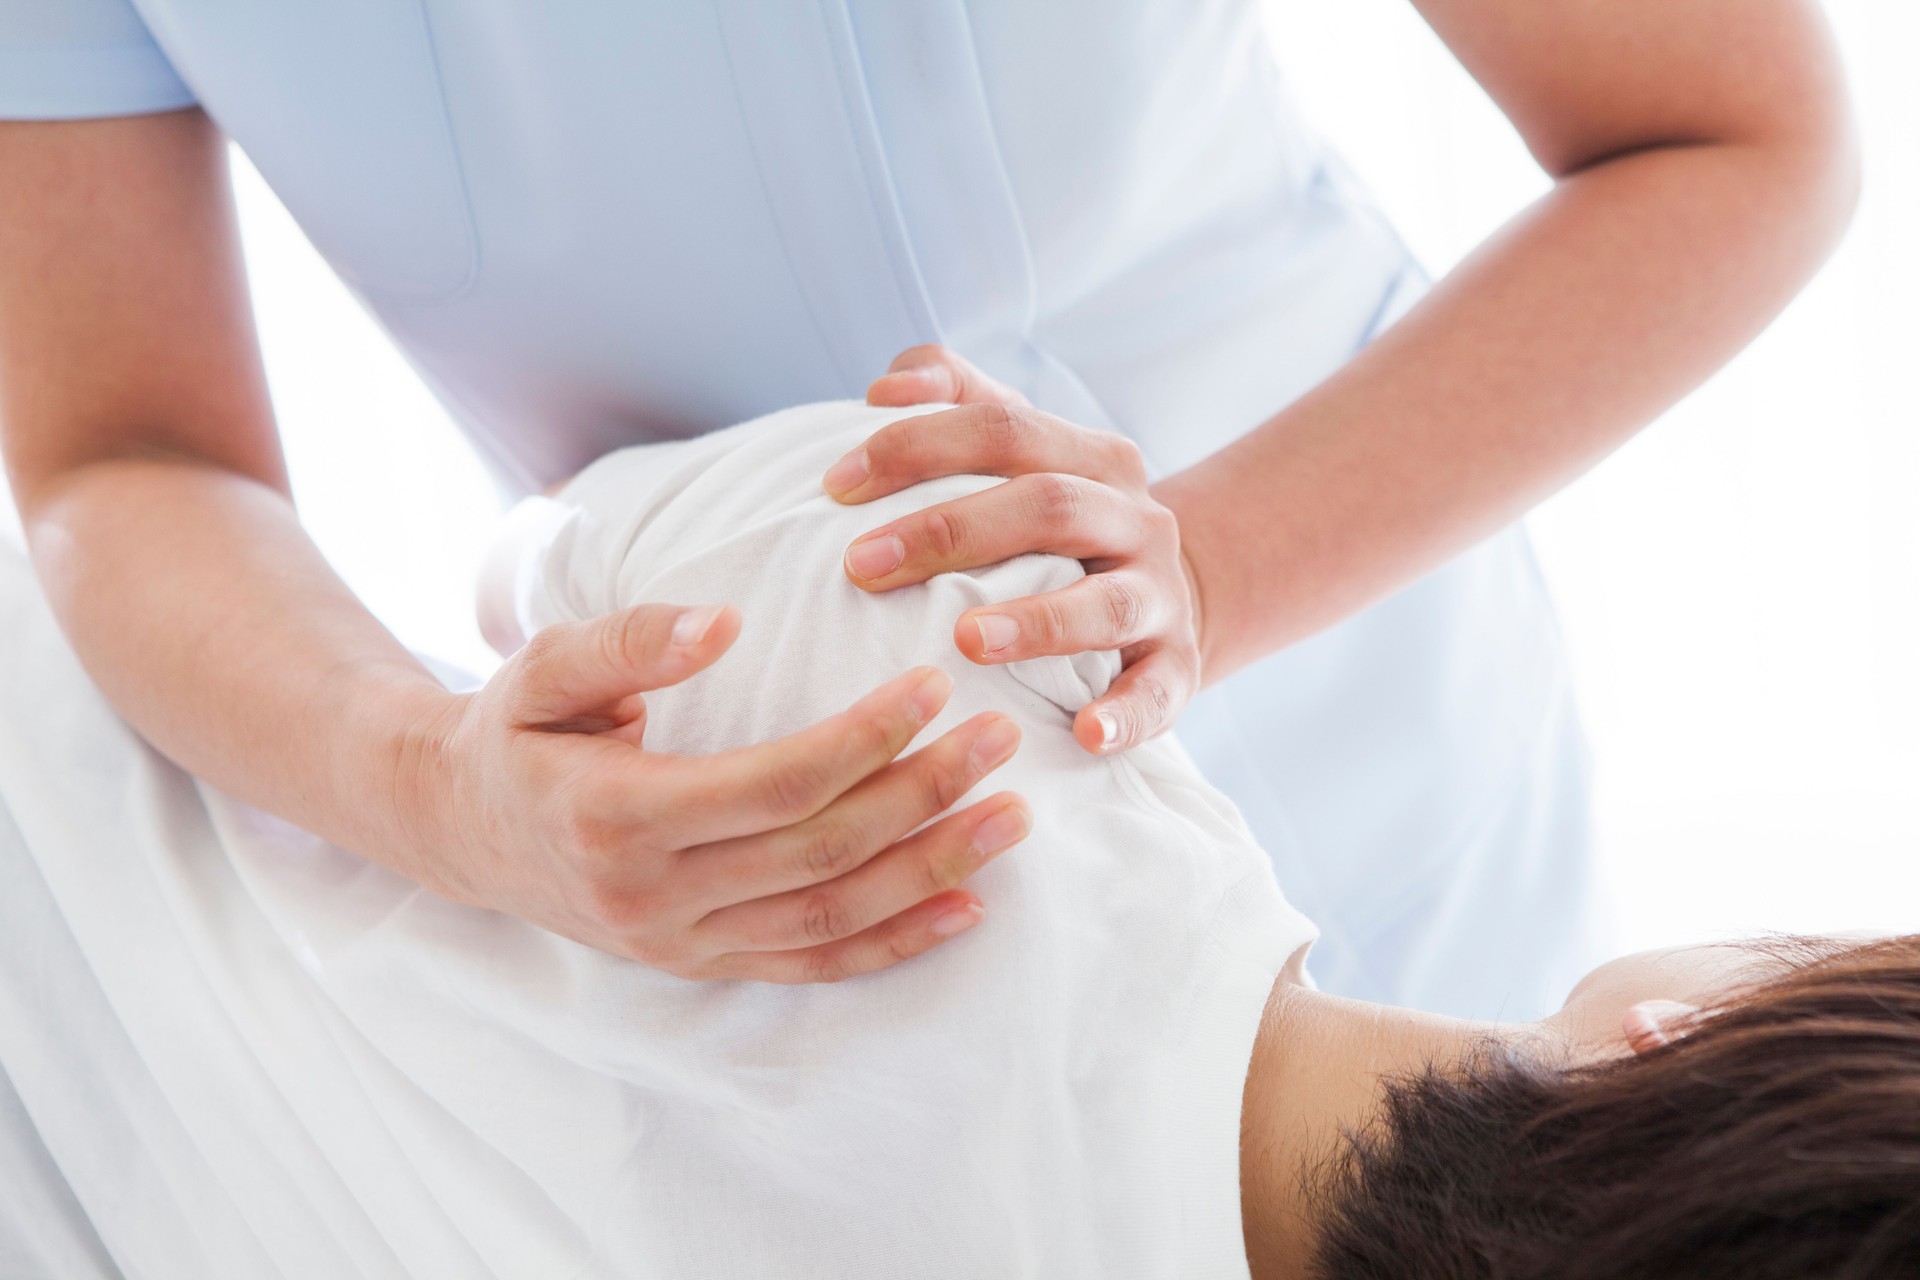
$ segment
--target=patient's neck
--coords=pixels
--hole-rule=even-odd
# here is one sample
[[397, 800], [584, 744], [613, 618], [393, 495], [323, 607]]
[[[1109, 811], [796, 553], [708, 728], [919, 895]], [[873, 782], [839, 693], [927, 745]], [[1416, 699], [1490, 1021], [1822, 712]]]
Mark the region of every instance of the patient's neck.
[[1491, 1038], [1531, 1034], [1529, 1028], [1463, 1021], [1332, 996], [1308, 989], [1285, 975], [1273, 988], [1256, 1042], [1243, 1103], [1241, 1151], [1243, 1225], [1253, 1277], [1257, 1279], [1305, 1277], [1318, 1231], [1309, 1194], [1312, 1178], [1341, 1150], [1343, 1131], [1361, 1129], [1374, 1118], [1382, 1096], [1382, 1079], [1461, 1061], [1471, 1047]]

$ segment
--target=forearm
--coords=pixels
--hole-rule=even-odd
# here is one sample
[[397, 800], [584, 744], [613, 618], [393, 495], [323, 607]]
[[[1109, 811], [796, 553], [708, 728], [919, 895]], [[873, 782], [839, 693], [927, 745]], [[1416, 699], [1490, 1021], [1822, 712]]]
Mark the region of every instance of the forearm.
[[0, 123], [0, 416], [0, 443], [39, 575], [67, 634], [99, 687], [128, 721], [163, 752], [223, 790], [401, 870], [424, 839], [411, 831], [399, 761], [407, 730], [442, 691], [337, 580], [296, 522], [256, 344], [225, 166], [225, 142], [203, 113], [196, 110], [102, 120]]
[[203, 462], [155, 457], [104, 459], [81, 466], [39, 487], [22, 505], [34, 560], [65, 629], [93, 679], [125, 718], [164, 754], [222, 790], [412, 876], [423, 835], [404, 763], [415, 731], [450, 699], [440, 685], [368, 612], [336, 577], [300, 527], [288, 499], [271, 487]]
[[1852, 205], [1851, 158], [1848, 154], [1727, 144], [1652, 148], [1620, 156], [1570, 175], [1448, 277], [1404, 320], [1325, 383], [1237, 443], [1156, 487], [1156, 494], [1177, 512], [1204, 606], [1207, 677], [1213, 680], [1346, 617], [1501, 527], [1614, 448], [1725, 362], [1775, 315], [1828, 252]]

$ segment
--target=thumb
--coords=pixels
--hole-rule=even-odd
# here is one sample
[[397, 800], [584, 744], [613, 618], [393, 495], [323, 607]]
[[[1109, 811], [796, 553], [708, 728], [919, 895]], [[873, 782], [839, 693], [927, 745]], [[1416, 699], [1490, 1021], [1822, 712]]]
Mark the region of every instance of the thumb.
[[916, 404], [942, 402], [957, 404], [994, 403], [1027, 406], [1029, 402], [1022, 393], [992, 378], [962, 356], [942, 346], [929, 344], [908, 349], [893, 360], [887, 373], [869, 385], [867, 403], [879, 407], [908, 407]]
[[1073, 735], [1083, 748], [1092, 754], [1113, 754], [1132, 748], [1170, 728], [1197, 688], [1197, 674], [1169, 647], [1160, 647], [1129, 663], [1099, 697], [1076, 713]]
[[622, 705], [635, 694], [681, 682], [718, 659], [738, 635], [741, 615], [733, 606], [641, 605], [585, 621], [559, 624], [542, 630], [510, 660], [508, 671], [518, 686], [514, 703], [515, 720], [527, 725], [604, 729], [632, 719], [633, 707]]

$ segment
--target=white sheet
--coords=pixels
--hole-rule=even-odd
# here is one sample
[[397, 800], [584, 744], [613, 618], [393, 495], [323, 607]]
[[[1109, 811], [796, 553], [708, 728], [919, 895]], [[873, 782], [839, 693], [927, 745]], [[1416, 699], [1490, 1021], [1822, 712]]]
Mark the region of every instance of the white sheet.
[[1283, 903], [1261, 851], [1170, 740], [1108, 762], [1083, 756], [1067, 737], [1068, 711], [1111, 671], [1110, 658], [975, 669], [950, 648], [951, 617], [966, 603], [1038, 590], [1080, 572], [1072, 562], [1036, 557], [875, 600], [840, 577], [839, 546], [888, 513], [989, 482], [959, 479], [852, 512], [817, 493], [823, 467], [881, 418], [844, 404], [602, 461], [562, 498], [574, 513], [523, 550], [519, 604], [533, 624], [636, 599], [735, 600], [748, 614], [737, 649], [705, 676], [650, 699], [650, 741], [672, 750], [708, 750], [796, 728], [914, 662], [940, 661], [958, 684], [932, 735], [990, 705], [1016, 714], [1027, 730], [1022, 753], [986, 785], [1023, 789], [1038, 810], [1034, 836], [975, 878], [988, 920], [925, 958], [832, 988], [688, 983], [599, 954], [506, 917], [451, 905], [324, 843], [196, 785], [132, 737], [85, 682], [18, 558], [0, 556], [0, 977], [0, 1065], [114, 1261], [135, 1276], [722, 1277], [1241, 1276], [1237, 1186], [1238, 1095], [1270, 981], [1312, 928]]

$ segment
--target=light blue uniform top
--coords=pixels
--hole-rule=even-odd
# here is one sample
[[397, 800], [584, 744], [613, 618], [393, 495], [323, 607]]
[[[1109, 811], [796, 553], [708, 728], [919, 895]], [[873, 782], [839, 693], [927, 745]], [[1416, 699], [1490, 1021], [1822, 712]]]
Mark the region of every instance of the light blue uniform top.
[[[1130, 434], [1162, 473], [1212, 453], [1322, 379], [1416, 299], [1424, 281], [1393, 233], [1285, 99], [1251, 0], [355, 0], [0, 0], [0, 116], [62, 118], [158, 111], [198, 103], [242, 146], [324, 253], [438, 390], [510, 490], [545, 485], [617, 445], [702, 432], [798, 402], [856, 396], [907, 345], [945, 341], [1056, 414]], [[1582, 959], [1588, 862], [1584, 762], [1556, 628], [1522, 533], [1499, 536], [1365, 614], [1248, 670], [1200, 698], [1181, 727], [1201, 766], [1238, 802], [1275, 861], [1285, 892], [1324, 929], [1313, 969], [1327, 988], [1467, 1014], [1519, 1016], [1538, 1009]]]

